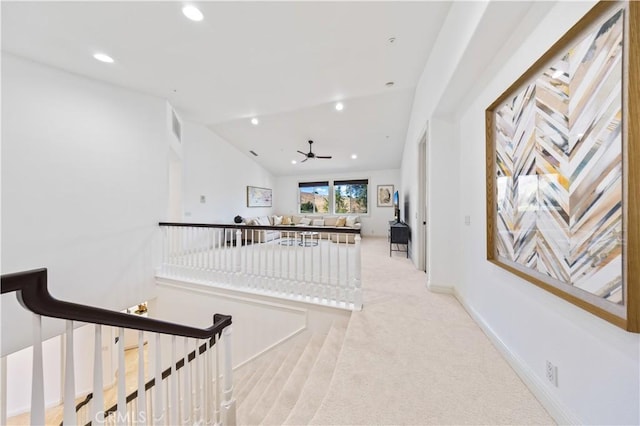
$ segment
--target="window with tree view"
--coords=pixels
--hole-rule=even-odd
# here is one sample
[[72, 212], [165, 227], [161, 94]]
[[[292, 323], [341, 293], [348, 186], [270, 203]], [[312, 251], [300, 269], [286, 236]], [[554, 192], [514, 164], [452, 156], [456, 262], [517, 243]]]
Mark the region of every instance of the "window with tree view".
[[311, 182], [299, 183], [299, 212], [308, 214], [319, 213], [329, 213], [329, 181], [323, 181], [321, 182]]
[[357, 213], [366, 214], [368, 211], [368, 179], [362, 179], [360, 180], [352, 180], [334, 181], [334, 213]]

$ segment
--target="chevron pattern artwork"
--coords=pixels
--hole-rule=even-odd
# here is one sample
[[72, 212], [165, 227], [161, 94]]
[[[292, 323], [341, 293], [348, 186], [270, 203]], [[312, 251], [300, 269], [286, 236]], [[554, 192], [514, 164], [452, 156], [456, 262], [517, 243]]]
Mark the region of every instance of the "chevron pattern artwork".
[[623, 185], [622, 180], [622, 74], [624, 19], [622, 8], [570, 49], [541, 75], [496, 109], [494, 119], [497, 199], [496, 250], [499, 257], [535, 274], [585, 291], [616, 304], [624, 305], [622, 266]]

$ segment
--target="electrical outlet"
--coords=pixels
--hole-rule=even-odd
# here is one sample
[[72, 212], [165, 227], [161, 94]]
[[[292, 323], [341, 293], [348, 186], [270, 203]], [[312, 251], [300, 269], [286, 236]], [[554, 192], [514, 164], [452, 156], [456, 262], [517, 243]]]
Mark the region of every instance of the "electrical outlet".
[[204, 203], [206, 202], [206, 198], [205, 195], [201, 195], [200, 198], [200, 203]]
[[546, 376], [548, 380], [553, 386], [558, 387], [558, 370], [557, 366], [556, 366], [549, 361], [547, 359], [546, 364]]
[[470, 225], [471, 220], [469, 215], [468, 217], [468, 215], [464, 217], [464, 221], [465, 225]]

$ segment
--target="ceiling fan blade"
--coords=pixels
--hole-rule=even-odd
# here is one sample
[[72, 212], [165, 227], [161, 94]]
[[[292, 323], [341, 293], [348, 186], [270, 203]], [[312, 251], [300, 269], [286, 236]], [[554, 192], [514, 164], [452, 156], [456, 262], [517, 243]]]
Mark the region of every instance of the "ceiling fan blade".
[[305, 162], [309, 159], [307, 158], [305, 158], [305, 159], [301, 161], [301, 163]]
[[303, 155], [307, 156], [307, 153], [303, 152], [298, 150], [297, 152]]
[[330, 159], [333, 157], [331, 156], [317, 156], [314, 158], [325, 159]]

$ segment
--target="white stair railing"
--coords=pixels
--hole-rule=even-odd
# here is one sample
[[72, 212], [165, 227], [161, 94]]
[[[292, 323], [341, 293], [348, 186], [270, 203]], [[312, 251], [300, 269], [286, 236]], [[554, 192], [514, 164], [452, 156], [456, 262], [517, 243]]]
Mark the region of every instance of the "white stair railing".
[[360, 311], [362, 307], [361, 282], [361, 238], [358, 230], [347, 228], [289, 226], [260, 226], [201, 224], [160, 223], [163, 235], [163, 261], [157, 272], [157, 277], [198, 283], [241, 291]]
[[[30, 424], [50, 423], [45, 414], [41, 314], [67, 320], [65, 338], [63, 423], [84, 425], [89, 423], [115, 425], [155, 424], [159, 425], [198, 424], [235, 425], [235, 404], [233, 397], [230, 338], [231, 316], [215, 314], [212, 327], [202, 329], [55, 300], [48, 292], [46, 282], [46, 269], [30, 271], [2, 276], [2, 294], [15, 292], [22, 305], [33, 312], [33, 368]], [[76, 407], [74, 352], [74, 322], [95, 323], [93, 393]], [[117, 346], [118, 367], [117, 382], [117, 404], [106, 409], [102, 377], [102, 337], [104, 325], [118, 333]], [[125, 329], [138, 330], [137, 358], [131, 365], [137, 367], [137, 390], [127, 395], [126, 382]], [[145, 382], [145, 332], [155, 336], [154, 354], [156, 367], [155, 379]], [[161, 370], [162, 334], [170, 336], [172, 358], [168, 370]], [[6, 425], [6, 368], [10, 368], [5, 357], [2, 361], [1, 423]], [[224, 372], [212, 367], [220, 364], [216, 354], [221, 345], [223, 350]], [[216, 395], [215, 389], [219, 388], [220, 377], [224, 380], [224, 395]], [[178, 335], [184, 339], [184, 352], [178, 353]], [[195, 343], [194, 352], [188, 352], [190, 341]]]

